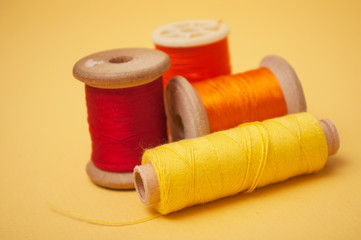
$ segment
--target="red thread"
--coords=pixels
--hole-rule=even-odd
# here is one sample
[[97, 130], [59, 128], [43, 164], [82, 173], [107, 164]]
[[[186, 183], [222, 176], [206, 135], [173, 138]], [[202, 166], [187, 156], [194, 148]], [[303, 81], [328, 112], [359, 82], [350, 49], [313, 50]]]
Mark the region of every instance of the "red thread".
[[186, 48], [175, 48], [155, 45], [156, 49], [160, 50], [168, 54], [171, 60], [172, 64], [169, 70], [164, 73], [163, 78], [165, 87], [169, 80], [175, 76], [180, 75], [186, 78], [190, 82], [194, 82], [215, 77], [222, 75], [226, 75], [230, 74], [231, 70], [228, 48], [228, 42], [227, 38], [225, 38], [217, 42], [205, 45]]
[[87, 104], [89, 129], [92, 141], [92, 161], [98, 168], [115, 172], [131, 172], [136, 165], [141, 163], [141, 158], [143, 151], [147, 148], [151, 148], [167, 142], [166, 127], [166, 122], [164, 110], [162, 81], [162, 77], [152, 82], [140, 86], [122, 89], [104, 89], [94, 88], [86, 85], [86, 100]]

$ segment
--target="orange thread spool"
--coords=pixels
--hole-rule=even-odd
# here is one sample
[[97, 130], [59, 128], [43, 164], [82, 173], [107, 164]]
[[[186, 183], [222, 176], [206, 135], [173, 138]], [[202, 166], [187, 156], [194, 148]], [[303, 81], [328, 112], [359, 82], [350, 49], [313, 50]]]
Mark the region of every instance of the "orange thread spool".
[[256, 120], [260, 121], [271, 118], [287, 114], [287, 106], [280, 86], [274, 74], [268, 68], [261, 68], [243, 73], [232, 75], [226, 75], [200, 82], [196, 82], [192, 84], [201, 98], [207, 113], [211, 132], [213, 132], [231, 128], [245, 122], [250, 122]]
[[245, 122], [259, 121], [292, 113], [306, 111], [306, 103], [301, 84], [294, 70], [288, 62], [280, 57], [276, 56], [267, 56], [262, 60], [258, 69], [239, 74], [220, 76], [194, 83], [188, 82], [186, 78], [179, 76], [172, 78], [168, 83], [165, 90], [165, 102], [167, 118], [167, 122], [170, 132], [170, 139], [174, 141], [189, 138], [199, 137], [208, 134], [212, 132], [231, 128]]

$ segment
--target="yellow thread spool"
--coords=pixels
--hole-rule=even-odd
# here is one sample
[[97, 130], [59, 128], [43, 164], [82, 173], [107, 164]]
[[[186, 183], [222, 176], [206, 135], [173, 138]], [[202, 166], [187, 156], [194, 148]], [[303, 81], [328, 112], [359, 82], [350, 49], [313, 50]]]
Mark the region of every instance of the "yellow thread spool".
[[232, 129], [218, 132], [199, 138], [185, 140], [157, 147], [146, 151], [143, 156], [142, 165], [134, 168], [134, 176], [137, 193], [144, 204], [152, 206], [163, 215], [193, 205], [207, 202], [244, 191], [251, 191], [258, 187], [285, 180], [291, 177], [320, 170], [324, 165], [328, 155], [336, 153], [339, 147], [339, 140], [337, 131], [332, 122], [326, 119], [319, 122], [310, 113], [300, 113], [264, 121], [265, 122], [246, 123]]

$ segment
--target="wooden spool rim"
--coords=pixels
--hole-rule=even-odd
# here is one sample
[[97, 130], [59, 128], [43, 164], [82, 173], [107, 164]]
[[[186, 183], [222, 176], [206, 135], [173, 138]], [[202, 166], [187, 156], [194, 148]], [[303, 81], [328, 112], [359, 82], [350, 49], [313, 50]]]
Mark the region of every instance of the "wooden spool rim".
[[305, 99], [304, 94], [301, 83], [295, 71], [291, 65], [284, 59], [278, 56], [270, 55], [263, 58], [259, 66], [260, 67], [265, 67], [269, 69], [276, 77], [279, 83], [286, 101], [288, 113], [289, 114], [301, 112], [305, 112], [307, 108]]
[[170, 66], [170, 59], [166, 54], [159, 50], [143, 48], [124, 48], [122, 49], [116, 49], [94, 53], [79, 60], [73, 67], [73, 73], [74, 77], [90, 86], [98, 88], [112, 89], [133, 87], [145, 84], [153, 81], [159, 78]]
[[327, 143], [328, 149], [328, 156], [336, 154], [338, 150], [340, 147], [340, 141], [338, 132], [336, 127], [332, 121], [328, 119], [321, 119], [319, 122], [323, 129]]
[[133, 176], [132, 172], [111, 172], [103, 170], [95, 166], [92, 162], [93, 161], [89, 161], [86, 167], [86, 171], [89, 177], [92, 181], [93, 182], [98, 185], [106, 188], [117, 189], [123, 189], [125, 190], [130, 189], [134, 189], [134, 183]]
[[165, 94], [165, 107], [166, 111], [168, 128], [169, 128], [171, 136], [170, 140], [175, 141], [187, 138], [193, 138], [205, 135], [210, 133], [209, 123], [207, 113], [201, 99], [196, 91], [190, 83], [182, 76], [176, 76], [169, 81], [166, 87]]
[[[153, 206], [160, 202], [160, 194], [158, 178], [154, 169], [151, 163], [147, 163], [143, 165], [139, 165], [134, 168], [134, 177], [135, 187], [138, 195], [142, 203], [146, 205], [151, 205]], [[327, 142], [328, 150], [328, 156], [336, 154], [340, 146], [340, 142], [338, 133], [337, 129], [333, 123], [333, 122], [328, 119], [322, 119], [319, 121], [322, 128]]]
[[170, 23], [159, 27], [153, 31], [152, 35], [152, 39], [155, 44], [166, 47], [180, 48], [184, 48], [200, 46], [210, 44], [221, 40], [226, 38], [229, 32], [229, 28], [227, 24], [221, 21], [216, 20], [202, 19], [195, 20], [187, 20], [176, 22]]
[[[210, 130], [209, 122], [206, 110], [197, 91], [193, 87], [184, 77], [176, 76], [169, 81], [166, 87], [165, 94], [165, 103], [167, 119], [167, 123], [170, 130], [172, 141], [197, 137], [209, 134]], [[291, 66], [287, 61], [280, 57], [276, 56], [266, 56], [261, 62], [260, 66], [269, 68], [275, 75], [280, 84], [287, 106], [288, 114], [306, 111], [306, 103], [301, 84], [295, 72]]]

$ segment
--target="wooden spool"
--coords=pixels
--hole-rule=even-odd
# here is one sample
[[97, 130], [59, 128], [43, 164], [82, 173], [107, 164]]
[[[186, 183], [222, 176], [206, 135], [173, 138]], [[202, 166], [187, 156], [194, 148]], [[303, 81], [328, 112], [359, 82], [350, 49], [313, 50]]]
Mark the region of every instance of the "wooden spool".
[[[168, 82], [165, 92], [165, 102], [167, 119], [167, 123], [170, 130], [170, 134], [173, 141], [184, 139], [193, 138], [209, 134], [210, 132], [210, 128], [207, 113], [202, 101], [197, 92], [189, 82], [184, 78], [180, 76], [176, 76]], [[282, 90], [287, 106], [288, 114], [306, 111], [306, 103], [301, 84], [294, 70], [287, 61], [280, 57], [276, 56], [267, 56], [260, 62], [260, 67], [268, 67], [276, 77]]]
[[[159, 184], [157, 176], [152, 164], [147, 163], [143, 165], [139, 165], [134, 168], [134, 175], [135, 187], [138, 195], [142, 203], [149, 206], [153, 206], [157, 204], [160, 200], [160, 195]], [[321, 119], [320, 123], [323, 129], [327, 143], [328, 149], [328, 156], [335, 154], [338, 150], [340, 146], [340, 142], [338, 132], [333, 122], [328, 119]]]
[[[111, 89], [130, 88], [146, 84], [159, 78], [170, 66], [170, 59], [166, 54], [158, 50], [141, 48], [126, 48], [124, 49], [118, 49], [100, 52], [87, 56], [81, 59], [74, 65], [73, 72], [74, 77], [92, 87], [104, 89]], [[86, 170], [88, 175], [93, 182], [104, 187], [116, 189], [134, 189], [134, 184], [132, 172], [112, 172], [101, 169], [96, 166], [90, 161], [87, 165]]]

